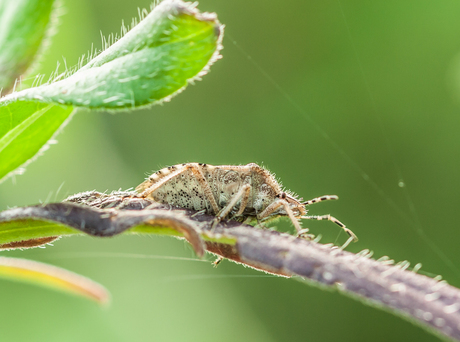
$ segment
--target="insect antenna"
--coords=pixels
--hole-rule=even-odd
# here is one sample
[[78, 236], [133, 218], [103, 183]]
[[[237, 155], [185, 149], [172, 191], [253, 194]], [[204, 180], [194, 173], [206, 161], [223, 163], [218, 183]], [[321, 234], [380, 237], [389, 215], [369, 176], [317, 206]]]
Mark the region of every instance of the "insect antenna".
[[328, 200], [338, 200], [338, 196], [334, 195], [323, 195], [325, 196], [318, 197], [301, 203], [301, 204], [306, 206], [309, 205], [320, 202]]

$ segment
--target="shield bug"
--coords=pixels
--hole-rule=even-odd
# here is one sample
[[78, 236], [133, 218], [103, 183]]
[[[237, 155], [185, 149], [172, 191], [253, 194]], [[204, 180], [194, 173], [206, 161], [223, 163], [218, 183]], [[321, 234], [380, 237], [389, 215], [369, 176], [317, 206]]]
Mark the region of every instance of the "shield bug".
[[315, 216], [308, 216], [306, 206], [322, 201], [339, 199], [334, 195], [327, 195], [305, 201], [284, 190], [269, 171], [254, 163], [238, 166], [226, 165], [216, 166], [199, 163], [185, 163], [164, 168], [154, 173], [136, 188], [139, 197], [146, 198], [162, 203], [193, 210], [202, 211], [216, 216], [216, 223], [227, 217], [249, 223], [259, 222], [263, 223], [284, 216], [288, 216], [295, 227], [299, 236], [307, 233], [309, 229], [302, 229], [298, 219], [329, 220], [340, 226], [353, 240], [357, 240], [356, 235], [337, 219], [329, 215]]

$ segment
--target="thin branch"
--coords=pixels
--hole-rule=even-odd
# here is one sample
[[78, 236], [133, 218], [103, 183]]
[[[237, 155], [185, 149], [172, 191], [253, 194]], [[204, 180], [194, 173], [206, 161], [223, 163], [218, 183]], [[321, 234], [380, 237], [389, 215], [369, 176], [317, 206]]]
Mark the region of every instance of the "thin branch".
[[158, 205], [147, 200], [133, 197], [131, 192], [119, 192], [108, 195], [95, 192], [89, 192], [70, 197], [67, 202], [12, 209], [0, 213], [0, 222], [19, 220], [29, 218], [58, 222], [95, 236], [109, 236], [117, 234], [142, 224], [147, 225], [173, 228], [191, 243], [198, 255], [202, 255], [204, 249], [228, 259], [247, 265], [256, 269], [286, 277], [296, 276], [314, 283], [338, 290], [364, 302], [393, 312], [425, 328], [441, 337], [447, 337], [460, 341], [460, 290], [441, 281], [406, 270], [407, 264], [393, 265], [384, 260], [378, 261], [370, 258], [370, 254], [364, 252], [355, 254], [342, 250], [335, 246], [321, 244], [275, 231], [257, 228], [234, 221], [225, 221], [210, 229], [215, 217], [188, 210], [178, 209], [163, 205]]

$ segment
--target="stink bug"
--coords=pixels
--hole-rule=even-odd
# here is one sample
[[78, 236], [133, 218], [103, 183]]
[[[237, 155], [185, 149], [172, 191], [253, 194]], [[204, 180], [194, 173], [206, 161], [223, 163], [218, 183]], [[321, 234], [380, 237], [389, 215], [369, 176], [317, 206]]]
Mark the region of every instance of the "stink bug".
[[249, 223], [254, 221], [264, 222], [287, 215], [295, 227], [299, 236], [309, 231], [300, 227], [299, 219], [328, 220], [333, 222], [340, 226], [353, 240], [357, 240], [356, 235], [337, 219], [329, 215], [315, 216], [307, 216], [306, 206], [322, 201], [339, 199], [334, 195], [326, 195], [303, 202], [294, 195], [284, 191], [273, 175], [267, 170], [254, 163], [238, 166], [226, 165], [216, 166], [199, 163], [185, 163], [164, 168], [154, 173], [136, 188], [139, 197], [151, 199], [157, 202], [183, 208], [206, 212], [216, 216], [216, 223], [227, 217]]

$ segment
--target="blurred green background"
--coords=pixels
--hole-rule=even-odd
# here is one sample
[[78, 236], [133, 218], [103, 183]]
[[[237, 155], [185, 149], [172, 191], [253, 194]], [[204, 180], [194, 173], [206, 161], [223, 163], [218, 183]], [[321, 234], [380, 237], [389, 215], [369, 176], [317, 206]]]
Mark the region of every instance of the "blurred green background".
[[[361, 239], [347, 249], [354, 252], [367, 248], [382, 256], [423, 264], [422, 270], [443, 276], [449, 283], [460, 287], [458, 212], [460, 124], [460, 1], [335, 1], [290, 0], [284, 1], [202, 0], [199, 10], [217, 12], [226, 29], [223, 57], [203, 80], [162, 106], [130, 113], [79, 112], [58, 137], [59, 143], [28, 167], [26, 173], [0, 184], [0, 208], [61, 200], [70, 194], [93, 189], [101, 191], [136, 187], [149, 172], [176, 163], [244, 164], [251, 162], [261, 163], [277, 174], [285, 186], [307, 199], [326, 194], [339, 194], [340, 201], [311, 206], [311, 215], [331, 213], [348, 225]], [[293, 280], [268, 277], [259, 272], [225, 261], [216, 269], [204, 262], [102, 256], [98, 252], [193, 257], [193, 250], [181, 240], [148, 236], [123, 236], [107, 240], [78, 236], [57, 241], [54, 247], [3, 253], [7, 255], [45, 261], [80, 273], [103, 283], [113, 294], [113, 304], [106, 310], [82, 299], [23, 284], [0, 281], [0, 328], [2, 341], [386, 341], [435, 341], [439, 339], [403, 320], [333, 292], [322, 291]], [[119, 32], [122, 18], [129, 23], [139, 7], [149, 7], [150, 1], [66, 0], [58, 32], [38, 71], [49, 74], [64, 55], [70, 67], [93, 45], [100, 47], [100, 33]], [[323, 234], [322, 242], [344, 242], [346, 238], [332, 222], [305, 222], [314, 234]], [[439, 248], [453, 263], [452, 267], [434, 251]], [[279, 229], [294, 231], [287, 222], [278, 223]], [[332, 141], [350, 157], [346, 159]]]

